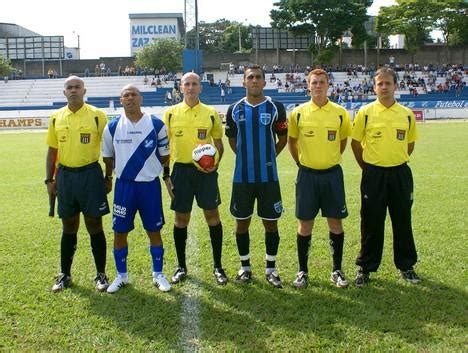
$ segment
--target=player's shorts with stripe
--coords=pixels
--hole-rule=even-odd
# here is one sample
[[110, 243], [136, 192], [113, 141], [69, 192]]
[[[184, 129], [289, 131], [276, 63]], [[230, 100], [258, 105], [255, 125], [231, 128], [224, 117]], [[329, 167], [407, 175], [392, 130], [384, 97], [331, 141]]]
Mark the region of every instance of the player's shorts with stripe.
[[253, 183], [233, 183], [230, 208], [231, 214], [237, 219], [247, 219], [252, 216], [255, 202], [257, 199], [257, 214], [260, 218], [268, 220], [275, 220], [280, 218], [283, 211], [279, 182], [273, 181], [275, 182]]
[[340, 219], [344, 218], [348, 215], [345, 198], [344, 181], [341, 165], [337, 165], [333, 167], [325, 170], [315, 170], [301, 166], [298, 171], [296, 183], [296, 217], [301, 220], [311, 220], [316, 217], [320, 209], [323, 217]]
[[161, 187], [159, 177], [154, 180], [149, 182], [138, 182], [121, 179], [117, 179], [115, 185], [113, 212], [113, 231], [120, 233], [127, 233], [134, 229], [134, 218], [138, 210], [145, 230], [151, 232], [159, 231], [165, 223], [162, 206]]
[[58, 214], [60, 218], [69, 218], [81, 212], [88, 217], [100, 217], [110, 212], [106, 194], [102, 170], [98, 162], [93, 163], [79, 168], [71, 168], [59, 165], [57, 171], [57, 186]]
[[175, 163], [171, 177], [174, 189], [173, 190], [175, 196], [171, 203], [171, 209], [180, 213], [187, 213], [191, 212], [194, 198], [195, 198], [198, 206], [204, 210], [212, 210], [217, 208], [221, 201], [218, 185], [218, 172], [207, 173], [201, 172], [192, 164]]

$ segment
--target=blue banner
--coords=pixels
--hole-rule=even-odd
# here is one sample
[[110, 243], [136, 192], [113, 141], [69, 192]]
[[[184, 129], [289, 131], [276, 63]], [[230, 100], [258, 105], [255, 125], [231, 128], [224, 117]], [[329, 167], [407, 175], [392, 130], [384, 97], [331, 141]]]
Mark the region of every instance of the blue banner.
[[[444, 101], [440, 100], [436, 101], [397, 101], [401, 104], [411, 109], [415, 108], [418, 109], [459, 109], [468, 108], [468, 100], [446, 100]], [[344, 103], [339, 103], [348, 110], [357, 110], [370, 102], [348, 102]]]

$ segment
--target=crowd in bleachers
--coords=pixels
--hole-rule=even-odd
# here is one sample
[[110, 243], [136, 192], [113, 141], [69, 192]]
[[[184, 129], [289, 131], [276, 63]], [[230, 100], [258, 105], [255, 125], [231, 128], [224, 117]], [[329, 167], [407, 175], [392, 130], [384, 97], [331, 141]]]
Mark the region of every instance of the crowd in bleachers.
[[[120, 87], [118, 82], [137, 82], [140, 90], [148, 93], [147, 99], [151, 104], [172, 105], [181, 101], [180, 80], [176, 74], [159, 70], [129, 70], [129, 74], [125, 75], [126, 67], [121, 76], [104, 74], [100, 72], [108, 72], [109, 66], [99, 64], [98, 74], [80, 74], [89, 80], [89, 93], [100, 99], [99, 104], [107, 104], [111, 100], [117, 102]], [[424, 99], [426, 92], [428, 100], [437, 99], [467, 99], [468, 89], [462, 89], [466, 86], [467, 72], [460, 65], [451, 65], [440, 67], [416, 65], [398, 68], [398, 96], [405, 100], [416, 99]], [[372, 79], [373, 67], [367, 68], [361, 65], [348, 65], [335, 72], [336, 67], [325, 67], [330, 75], [329, 95], [332, 100], [340, 103], [351, 102], [364, 102], [374, 98]], [[4, 83], [13, 88], [1, 92], [0, 107], [15, 106], [44, 106], [64, 100], [60, 89], [61, 85], [55, 72], [46, 71], [51, 80], [40, 80], [14, 81], [25, 85], [14, 85], [5, 79]], [[288, 67], [291, 72], [277, 72], [286, 69], [282, 67], [264, 67], [267, 71], [266, 78], [267, 84], [266, 88], [273, 97], [279, 94], [278, 99], [296, 103], [307, 100], [307, 77], [310, 67], [302, 68], [296, 65]], [[210, 104], [231, 103], [239, 94], [243, 94], [242, 85], [243, 78], [242, 73], [231, 73], [227, 71], [217, 71], [203, 75], [203, 80], [209, 83], [205, 86], [203, 99], [208, 99]], [[241, 65], [237, 67], [233, 66], [234, 71], [241, 71], [245, 68]], [[41, 81], [51, 81], [52, 86], [42, 84]]]

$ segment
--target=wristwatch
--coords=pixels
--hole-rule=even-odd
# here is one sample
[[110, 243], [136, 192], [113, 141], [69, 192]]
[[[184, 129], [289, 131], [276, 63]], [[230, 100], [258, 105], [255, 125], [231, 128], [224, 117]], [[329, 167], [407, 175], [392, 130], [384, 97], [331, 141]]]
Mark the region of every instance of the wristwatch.
[[44, 180], [44, 184], [48, 185], [47, 184], [55, 181], [54, 180], [53, 178], [49, 178]]

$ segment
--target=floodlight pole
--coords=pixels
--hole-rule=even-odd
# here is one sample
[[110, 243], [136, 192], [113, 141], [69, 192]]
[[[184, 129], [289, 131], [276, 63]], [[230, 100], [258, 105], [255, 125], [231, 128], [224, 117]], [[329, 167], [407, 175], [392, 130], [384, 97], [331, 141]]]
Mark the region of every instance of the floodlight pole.
[[195, 41], [195, 72], [200, 73], [198, 72], [199, 66], [198, 68], [199, 63], [198, 63], [199, 43], [199, 39], [198, 20], [198, 0], [195, 0], [195, 32], [196, 36]]

